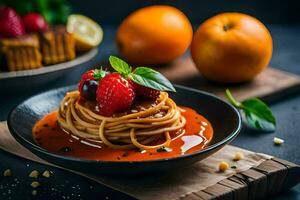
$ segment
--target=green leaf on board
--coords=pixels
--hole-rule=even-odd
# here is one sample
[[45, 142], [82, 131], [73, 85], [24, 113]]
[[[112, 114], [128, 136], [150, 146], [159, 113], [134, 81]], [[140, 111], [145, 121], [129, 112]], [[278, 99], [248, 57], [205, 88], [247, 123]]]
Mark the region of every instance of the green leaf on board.
[[228, 89], [226, 91], [226, 96], [229, 101], [233, 106], [242, 111], [244, 117], [244, 121], [248, 126], [259, 130], [268, 131], [275, 131], [276, 127], [276, 119], [270, 109], [264, 102], [257, 98], [253, 98], [247, 99], [241, 102], [236, 101]]

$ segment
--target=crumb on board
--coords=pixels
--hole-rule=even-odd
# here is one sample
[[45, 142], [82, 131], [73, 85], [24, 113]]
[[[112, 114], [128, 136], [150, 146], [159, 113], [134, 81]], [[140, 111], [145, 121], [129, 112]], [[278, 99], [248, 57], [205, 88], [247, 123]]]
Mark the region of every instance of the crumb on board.
[[229, 164], [227, 162], [223, 161], [219, 163], [219, 171], [224, 172], [228, 169], [229, 169]]
[[37, 195], [37, 190], [32, 190], [32, 194], [33, 196]]
[[50, 172], [47, 170], [45, 170], [42, 175], [43, 176], [47, 178], [51, 177], [50, 176]]
[[40, 183], [36, 181], [34, 181], [31, 183], [31, 187], [36, 188], [40, 186]]
[[35, 170], [31, 171], [31, 173], [29, 175], [29, 177], [34, 178], [38, 178], [39, 174], [40, 173], [36, 170]]
[[243, 153], [239, 152], [236, 152], [233, 159], [234, 161], [238, 161], [244, 158], [244, 157]]
[[280, 145], [284, 143], [284, 140], [280, 138], [274, 137], [273, 141], [275, 145]]
[[12, 173], [11, 169], [7, 169], [3, 172], [3, 176], [7, 177], [12, 176]]

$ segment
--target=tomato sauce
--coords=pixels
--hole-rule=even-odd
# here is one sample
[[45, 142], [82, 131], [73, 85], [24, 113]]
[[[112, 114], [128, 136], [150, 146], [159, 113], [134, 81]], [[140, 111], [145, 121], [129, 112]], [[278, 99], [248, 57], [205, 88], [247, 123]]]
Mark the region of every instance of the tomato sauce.
[[178, 137], [178, 133], [171, 133], [171, 136], [174, 137], [169, 147], [169, 151], [153, 150], [141, 151], [137, 149], [129, 150], [116, 150], [99, 143], [95, 144], [73, 136], [73, 135], [67, 133], [60, 128], [57, 122], [57, 111], [51, 112], [38, 121], [33, 128], [33, 137], [36, 143], [43, 148], [53, 153], [61, 154], [61, 155], [74, 157], [93, 160], [114, 161], [138, 161], [159, 159], [176, 157], [180, 155], [193, 153], [202, 149], [212, 140], [213, 134], [213, 128], [207, 119], [200, 115], [190, 108], [182, 107], [186, 111], [181, 113], [186, 119], [186, 124], [182, 134]]

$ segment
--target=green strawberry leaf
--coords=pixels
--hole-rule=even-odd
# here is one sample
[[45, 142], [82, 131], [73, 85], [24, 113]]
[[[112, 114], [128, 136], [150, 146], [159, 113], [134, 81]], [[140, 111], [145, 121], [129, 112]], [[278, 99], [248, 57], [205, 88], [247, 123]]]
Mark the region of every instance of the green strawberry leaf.
[[105, 74], [109, 73], [107, 71], [102, 69], [102, 67], [99, 69], [95, 69], [94, 72], [93, 77], [94, 75], [94, 77], [97, 81], [101, 79], [105, 76], [107, 75]]
[[115, 70], [123, 76], [127, 77], [130, 73], [131, 73], [132, 69], [126, 62], [121, 59], [114, 56], [110, 56], [109, 59], [109, 61], [114, 70]]
[[270, 109], [264, 102], [257, 98], [252, 98], [245, 100], [241, 102], [236, 101], [228, 89], [226, 91], [226, 96], [230, 103], [237, 108], [242, 111], [244, 118], [244, 122], [250, 127], [261, 130], [266, 131], [275, 131], [276, 127], [276, 119], [272, 113]]
[[131, 73], [130, 73], [128, 77], [133, 81], [138, 84], [143, 86], [151, 88], [156, 90], [163, 91], [169, 91], [176, 92], [175, 88], [173, 86], [167, 78], [165, 77], [160, 73], [150, 68], [144, 67], [138, 67]]

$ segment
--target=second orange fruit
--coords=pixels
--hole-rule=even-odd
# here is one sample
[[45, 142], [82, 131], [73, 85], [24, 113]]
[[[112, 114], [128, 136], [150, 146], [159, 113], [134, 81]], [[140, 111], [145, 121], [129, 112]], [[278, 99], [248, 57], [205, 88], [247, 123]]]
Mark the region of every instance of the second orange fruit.
[[153, 65], [169, 63], [184, 53], [191, 43], [193, 32], [192, 27], [187, 17], [180, 11], [174, 7], [161, 5], [156, 5], [142, 8], [130, 14], [121, 24], [118, 29], [116, 38], [118, 47], [121, 54], [127, 61], [133, 64], [146, 65]]
[[220, 82], [234, 83], [243, 82], [251, 80], [267, 67], [272, 55], [272, 38], [267, 28], [257, 19], [248, 15], [240, 13], [223, 13], [210, 18], [200, 25], [194, 36], [191, 46], [191, 55], [197, 67], [203, 76], [210, 80]]

